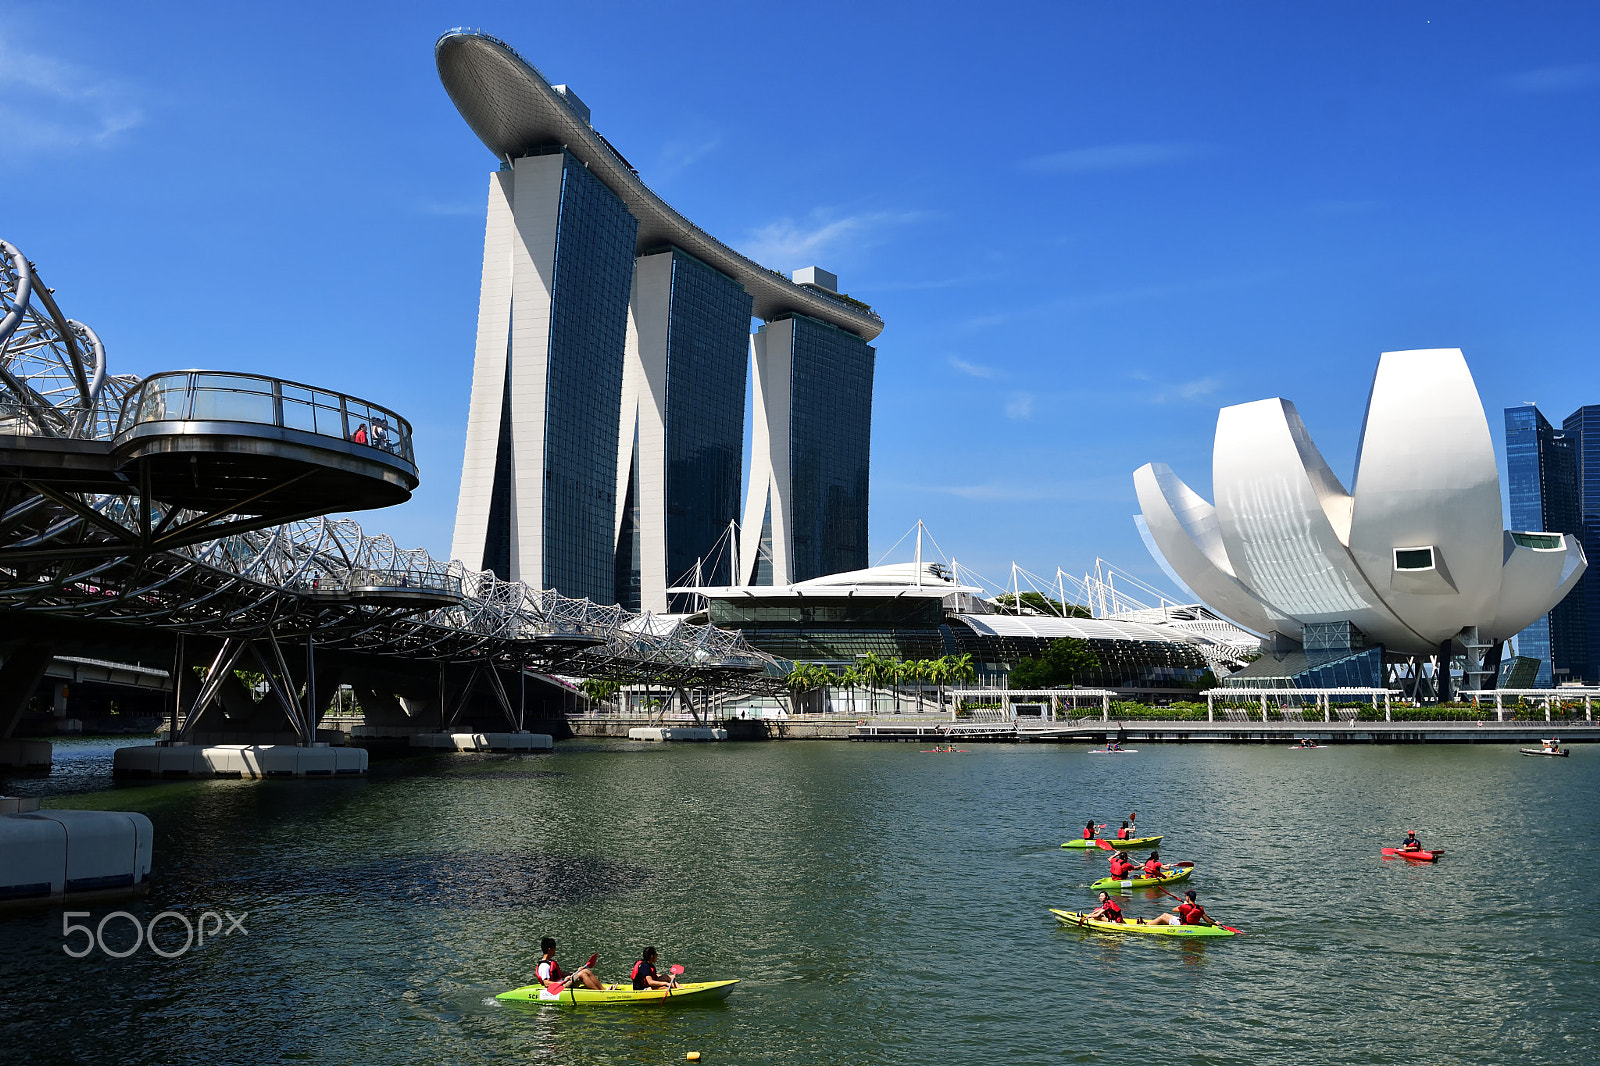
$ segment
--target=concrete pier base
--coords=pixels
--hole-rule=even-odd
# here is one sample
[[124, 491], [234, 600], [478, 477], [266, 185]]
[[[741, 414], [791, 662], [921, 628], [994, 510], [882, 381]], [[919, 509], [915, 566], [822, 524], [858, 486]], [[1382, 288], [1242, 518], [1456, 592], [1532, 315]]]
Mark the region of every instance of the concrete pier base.
[[316, 746], [227, 744], [223, 745], [160, 745], [120, 748], [113, 753], [113, 773], [120, 776], [291, 777], [357, 775], [367, 773], [368, 753], [360, 748]]
[[465, 752], [482, 751], [507, 752], [550, 751], [554, 746], [553, 736], [547, 734], [506, 732], [502, 733], [438, 733], [412, 734], [409, 742], [411, 747], [420, 749]]
[[48, 772], [52, 765], [52, 744], [46, 740], [8, 740], [0, 740], [0, 768], [20, 770], [32, 772]]
[[36, 809], [26, 813], [0, 814], [0, 904], [54, 903], [121, 896], [143, 891], [152, 866], [153, 832], [150, 820], [141, 813]]
[[696, 741], [701, 742], [724, 741], [728, 739], [728, 729], [717, 727], [668, 726], [666, 727], [633, 727], [628, 730], [628, 739], [632, 740], [665, 742], [670, 741]]

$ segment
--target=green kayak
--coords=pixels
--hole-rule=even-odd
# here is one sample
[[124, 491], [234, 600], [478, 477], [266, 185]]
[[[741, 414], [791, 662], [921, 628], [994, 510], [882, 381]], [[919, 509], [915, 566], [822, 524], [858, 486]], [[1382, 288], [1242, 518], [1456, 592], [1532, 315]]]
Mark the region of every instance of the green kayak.
[[1102, 878], [1092, 883], [1089, 887], [1096, 890], [1126, 889], [1152, 887], [1185, 880], [1193, 873], [1193, 865], [1185, 867], [1164, 866], [1162, 875], [1158, 877], [1141, 876], [1124, 879], [1109, 877]]
[[1061, 847], [1075, 849], [1098, 848], [1101, 840], [1119, 850], [1140, 849], [1155, 847], [1164, 837], [1160, 835], [1121, 840], [1104, 838], [1088, 839], [1076, 839], [1065, 842]]
[[1062, 925], [1102, 932], [1173, 936], [1188, 938], [1213, 937], [1232, 937], [1237, 930], [1222, 926], [1158, 925], [1146, 924], [1139, 920], [1131, 920], [1120, 923], [1087, 918], [1084, 914], [1051, 908], [1050, 910]]

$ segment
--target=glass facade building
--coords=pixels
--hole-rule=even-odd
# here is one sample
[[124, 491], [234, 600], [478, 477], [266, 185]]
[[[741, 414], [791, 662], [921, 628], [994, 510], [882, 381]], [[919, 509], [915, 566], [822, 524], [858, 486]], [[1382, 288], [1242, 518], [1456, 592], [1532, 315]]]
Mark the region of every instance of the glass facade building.
[[[1577, 442], [1573, 434], [1554, 428], [1534, 405], [1505, 409], [1506, 447], [1510, 520], [1513, 530], [1578, 534], [1582, 525]], [[1566, 680], [1581, 680], [1585, 675], [1585, 613], [1578, 589], [1544, 617], [1531, 624], [1516, 637], [1519, 655], [1540, 660], [1533, 687], [1546, 687]]]
[[[465, 525], [458, 511], [457, 554], [506, 580], [521, 580], [574, 597], [614, 603], [613, 551], [620, 392], [637, 223], [620, 198], [568, 152], [558, 148], [533, 152], [502, 169], [498, 199], [491, 193], [491, 233], [485, 256], [485, 283], [463, 499], [468, 498], [468, 482], [488, 473], [486, 499], [474, 543], [461, 544]], [[489, 368], [484, 351], [492, 329], [503, 330], [504, 355]], [[489, 371], [499, 374], [493, 407], [482, 403]], [[493, 417], [493, 436], [471, 423]]]
[[1580, 638], [1576, 643], [1577, 653], [1574, 657], [1572, 680], [1582, 679], [1592, 684], [1600, 682], [1600, 405], [1591, 405], [1578, 408], [1563, 421], [1563, 429], [1574, 443], [1579, 489], [1579, 527], [1562, 532], [1572, 532], [1578, 535], [1590, 564], [1573, 593], [1563, 602], [1562, 608], [1571, 604], [1587, 623]]
[[[642, 364], [640, 375], [641, 384], [657, 379], [658, 389], [641, 388], [636, 396], [624, 396], [624, 407], [638, 403], [639, 428], [633, 435], [627, 483], [633, 506], [626, 508], [616, 547], [619, 601], [629, 609], [664, 606], [648, 591], [691, 582], [697, 561], [703, 561], [702, 584], [733, 582], [734, 553], [731, 542], [717, 548], [739, 516], [743, 454], [744, 408], [752, 298], [736, 280], [675, 247], [640, 258], [641, 266], [658, 255], [670, 257], [667, 270], [659, 274], [665, 284], [664, 344], [654, 345], [646, 338], [634, 341]], [[662, 463], [659, 514], [647, 514], [639, 508], [641, 463]], [[665, 571], [646, 580], [640, 569], [652, 564], [640, 545], [651, 522], [664, 531]], [[654, 328], [649, 309], [663, 303], [636, 292], [635, 331], [642, 334]], [[640, 273], [640, 287], [652, 282], [657, 271]], [[646, 438], [645, 426], [655, 430]]]
[[791, 479], [790, 580], [796, 582], [867, 567], [871, 406], [876, 350], [859, 337], [838, 328], [804, 316], [794, 315], [789, 446]]

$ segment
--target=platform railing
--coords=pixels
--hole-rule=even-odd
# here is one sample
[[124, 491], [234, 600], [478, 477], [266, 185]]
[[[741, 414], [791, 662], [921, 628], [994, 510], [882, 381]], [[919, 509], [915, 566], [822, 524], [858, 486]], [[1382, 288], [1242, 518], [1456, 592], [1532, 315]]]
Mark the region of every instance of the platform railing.
[[411, 425], [394, 412], [358, 398], [290, 381], [255, 374], [194, 371], [156, 373], [142, 380], [124, 399], [117, 427], [118, 436], [142, 425], [164, 421], [241, 422], [300, 431], [353, 443], [394, 455], [414, 465]]

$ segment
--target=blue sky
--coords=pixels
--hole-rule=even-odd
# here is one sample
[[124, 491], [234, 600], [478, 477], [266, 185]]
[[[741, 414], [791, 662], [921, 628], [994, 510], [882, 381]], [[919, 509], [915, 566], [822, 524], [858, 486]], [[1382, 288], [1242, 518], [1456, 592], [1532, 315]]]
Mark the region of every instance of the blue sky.
[[466, 416], [489, 155], [456, 114], [433, 73], [431, 42], [454, 25], [478, 26], [501, 37], [591, 105], [596, 125], [663, 195], [695, 222], [775, 269], [820, 264], [883, 314], [875, 402], [872, 525], [874, 560], [920, 517], [963, 563], [999, 580], [1013, 559], [1038, 572], [1083, 571], [1098, 555], [1164, 585], [1133, 528], [1132, 469], [1162, 459], [1206, 493], [1216, 408], [1278, 394], [1294, 400], [1333, 468], [1349, 481], [1370, 373], [1381, 350], [1458, 345], [1466, 351], [1499, 445], [1502, 407], [1536, 399], [1553, 421], [1599, 397], [1600, 9], [1591, 4], [1339, 3], [747, 4], [169, 5], [0, 3], [0, 234], [31, 256], [69, 314], [97, 328], [119, 373], [193, 366], [258, 370], [346, 390], [398, 409], [415, 424], [424, 485], [406, 506], [361, 516], [368, 530], [448, 554]]

